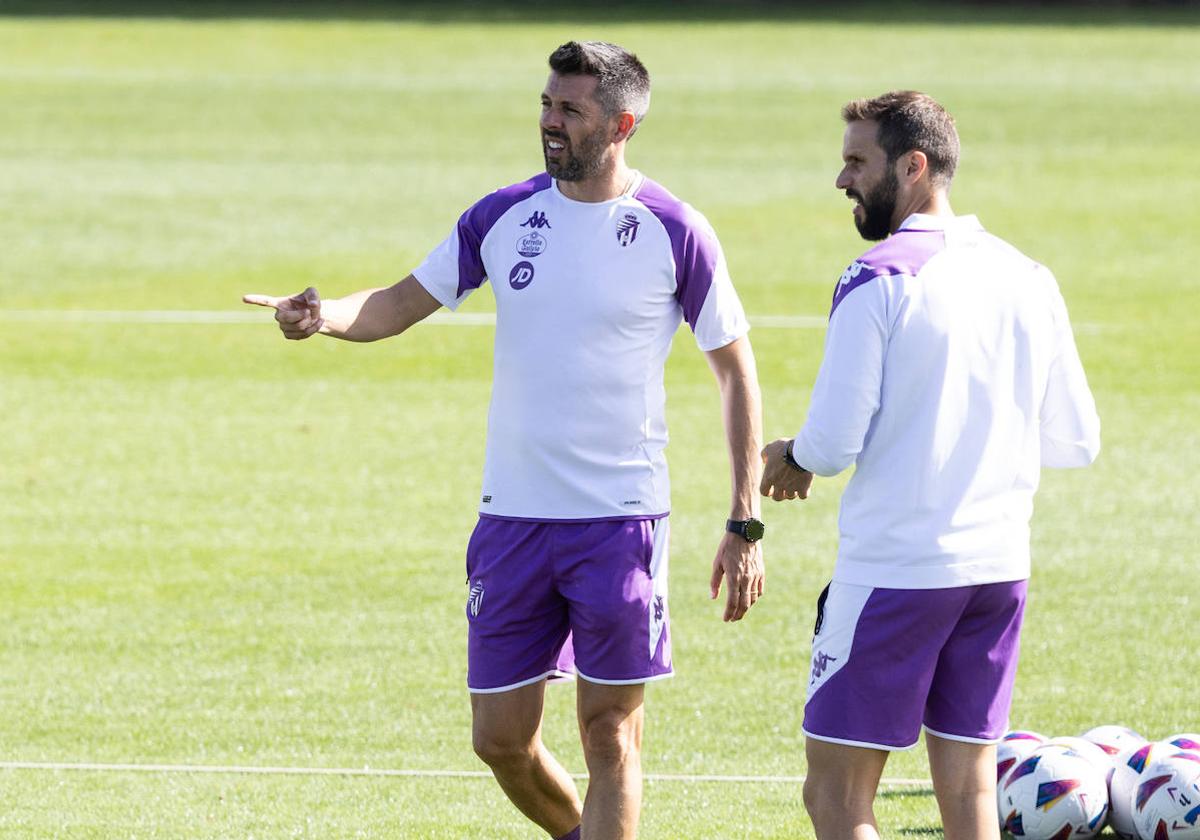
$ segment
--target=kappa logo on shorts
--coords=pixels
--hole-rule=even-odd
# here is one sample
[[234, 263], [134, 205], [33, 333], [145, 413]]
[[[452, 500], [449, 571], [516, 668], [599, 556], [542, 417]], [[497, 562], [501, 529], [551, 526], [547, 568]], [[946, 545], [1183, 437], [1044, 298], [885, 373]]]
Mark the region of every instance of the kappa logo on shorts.
[[468, 597], [467, 606], [471, 616], [478, 616], [481, 608], [484, 595], [484, 585], [482, 581], [476, 580], [471, 586]]
[[839, 658], [830, 656], [823, 652], [818, 652], [813, 655], [812, 664], [812, 682], [815, 682], [822, 677], [831, 662], [836, 662]]

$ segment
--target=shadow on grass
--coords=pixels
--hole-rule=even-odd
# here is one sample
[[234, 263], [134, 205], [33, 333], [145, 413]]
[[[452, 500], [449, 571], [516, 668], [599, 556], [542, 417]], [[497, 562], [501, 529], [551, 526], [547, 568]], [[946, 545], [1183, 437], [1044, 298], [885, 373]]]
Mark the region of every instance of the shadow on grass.
[[275, 0], [200, 0], [167, 2], [148, 0], [0, 0], [0, 16], [56, 17], [60, 16], [213, 19], [361, 20], [440, 24], [447, 23], [510, 23], [600, 25], [675, 21], [727, 23], [769, 21], [866, 23], [879, 26], [971, 24], [1125, 26], [1200, 26], [1200, 8], [1191, 0], [1075, 0], [1071, 2], [980, 0], [969, 2], [941, 0], [833, 4], [813, 2], [771, 2], [767, 0], [672, 2], [665, 0], [579, 0], [575, 2], [450, 0], [439, 2], [386, 2], [382, 0], [316, 0], [312, 2]]

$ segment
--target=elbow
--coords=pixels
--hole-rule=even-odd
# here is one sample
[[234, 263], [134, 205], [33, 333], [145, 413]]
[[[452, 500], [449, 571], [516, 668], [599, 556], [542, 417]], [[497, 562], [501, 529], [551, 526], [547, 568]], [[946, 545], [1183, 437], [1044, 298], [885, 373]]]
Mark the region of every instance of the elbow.
[[1077, 468], [1084, 468], [1094, 463], [1100, 452], [1101, 446], [1099, 434], [1082, 440], [1069, 442], [1057, 441], [1043, 441], [1041, 465], [1050, 468], [1066, 469]]

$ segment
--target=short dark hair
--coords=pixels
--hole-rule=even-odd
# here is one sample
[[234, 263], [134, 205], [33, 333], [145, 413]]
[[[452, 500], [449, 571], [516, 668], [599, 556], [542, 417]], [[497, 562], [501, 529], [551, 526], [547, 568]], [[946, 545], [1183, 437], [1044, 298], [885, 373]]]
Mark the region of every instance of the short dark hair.
[[570, 41], [557, 48], [549, 57], [549, 66], [554, 72], [565, 75], [588, 75], [598, 79], [595, 95], [607, 115], [628, 111], [634, 115], [636, 128], [648, 111], [650, 100], [650, 78], [647, 70], [637, 56], [617, 45], [599, 41]]
[[939, 186], [948, 187], [956, 170], [960, 148], [958, 136], [953, 118], [935, 99], [921, 92], [906, 90], [889, 92], [871, 99], [860, 99], [849, 102], [842, 108], [842, 118], [847, 122], [872, 120], [878, 123], [876, 140], [885, 152], [890, 164], [909, 151], [922, 151], [926, 156], [932, 181]]

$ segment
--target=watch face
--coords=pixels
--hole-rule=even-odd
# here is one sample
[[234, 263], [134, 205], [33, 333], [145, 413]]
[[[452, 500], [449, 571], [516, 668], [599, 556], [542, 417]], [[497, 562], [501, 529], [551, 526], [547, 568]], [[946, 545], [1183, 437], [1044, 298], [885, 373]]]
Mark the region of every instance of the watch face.
[[745, 538], [750, 541], [757, 541], [762, 539], [765, 533], [765, 527], [763, 523], [755, 519], [751, 519], [745, 523], [744, 534]]

